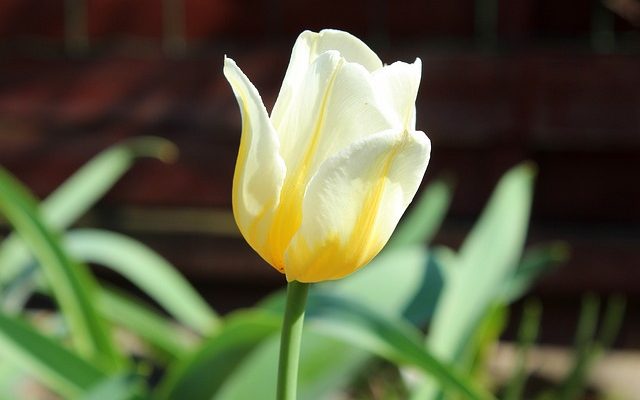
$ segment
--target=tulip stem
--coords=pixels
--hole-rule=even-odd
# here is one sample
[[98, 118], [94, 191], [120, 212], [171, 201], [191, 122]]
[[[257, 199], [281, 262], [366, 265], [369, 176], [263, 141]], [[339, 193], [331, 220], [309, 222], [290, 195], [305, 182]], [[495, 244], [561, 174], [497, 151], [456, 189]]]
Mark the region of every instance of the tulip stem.
[[276, 400], [296, 400], [297, 384], [298, 366], [304, 316], [309, 284], [296, 281], [288, 282], [286, 305], [281, 335]]

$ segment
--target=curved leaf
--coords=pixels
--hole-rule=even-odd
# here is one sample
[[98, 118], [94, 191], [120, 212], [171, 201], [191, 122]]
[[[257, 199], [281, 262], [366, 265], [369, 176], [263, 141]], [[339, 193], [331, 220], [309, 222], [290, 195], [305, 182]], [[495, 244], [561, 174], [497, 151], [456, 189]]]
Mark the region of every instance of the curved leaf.
[[215, 335], [205, 342], [199, 349], [171, 368], [168, 372], [167, 376], [158, 389], [158, 396], [162, 399], [182, 399], [199, 400], [210, 399], [222, 385], [225, 380], [250, 352], [265, 339], [278, 332], [281, 325], [281, 316], [275, 313], [264, 311], [254, 310], [238, 313], [228, 318]]
[[212, 331], [218, 324], [218, 317], [183, 276], [168, 262], [148, 247], [133, 239], [121, 234], [101, 230], [89, 229], [79, 229], [69, 232], [65, 237], [65, 244], [67, 248], [74, 257], [85, 262], [93, 263], [105, 266], [117, 272], [132, 282], [163, 307], [175, 318], [201, 334], [206, 334]]
[[42, 335], [20, 320], [0, 314], [0, 353], [3, 359], [22, 369], [65, 397], [70, 398], [78, 395], [89, 389], [107, 376], [92, 364], [84, 360], [60, 345], [52, 339]]
[[138, 301], [114, 290], [104, 289], [99, 292], [97, 305], [99, 310], [104, 317], [114, 323], [134, 333], [144, 340], [146, 344], [151, 345], [163, 355], [175, 359], [185, 356], [192, 348], [184, 333], [179, 331], [172, 323]]
[[[154, 137], [140, 137], [127, 140], [115, 145], [99, 154], [72, 175], [45, 200], [40, 204], [40, 210], [44, 223], [52, 229], [62, 231], [72, 224], [100, 199], [131, 166], [138, 157], [153, 157], [165, 161], [172, 161], [177, 155], [177, 147], [165, 139]], [[30, 256], [28, 249], [20, 240], [17, 235], [12, 234], [0, 245], [0, 282], [5, 282], [12, 279], [22, 266], [28, 263]]]
[[334, 297], [317, 295], [310, 298], [307, 314], [309, 318], [309, 324], [312, 329], [342, 340], [398, 364], [409, 364], [417, 367], [437, 381], [443, 388], [454, 391], [468, 399], [493, 399], [492, 395], [488, 392], [476, 387], [474, 383], [464, 377], [452, 367], [444, 364], [428, 352], [424, 347], [421, 333], [404, 321], [386, 317], [358, 304]]
[[40, 264], [70, 329], [73, 343], [80, 353], [108, 368], [115, 368], [122, 363], [110, 336], [110, 332], [97, 313], [94, 302], [97, 284], [86, 266], [72, 261], [61, 247], [59, 237], [48, 228], [42, 221], [37, 210], [36, 202], [28, 191], [6, 171], [0, 167], [0, 209], [20, 236], [33, 252]]

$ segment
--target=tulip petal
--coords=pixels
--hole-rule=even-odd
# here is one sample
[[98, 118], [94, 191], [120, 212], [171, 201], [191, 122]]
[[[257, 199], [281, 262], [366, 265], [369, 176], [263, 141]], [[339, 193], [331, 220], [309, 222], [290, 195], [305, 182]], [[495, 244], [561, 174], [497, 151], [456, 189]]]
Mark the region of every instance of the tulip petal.
[[301, 226], [293, 238], [285, 254], [286, 273], [288, 281], [314, 282], [340, 278], [353, 272], [369, 262], [382, 248], [389, 238], [404, 211], [415, 195], [428, 164], [430, 153], [430, 141], [423, 132], [388, 130], [367, 137], [353, 144], [343, 151], [327, 160], [311, 180], [304, 196]]
[[421, 78], [421, 74], [422, 66], [421, 61], [418, 57], [414, 63], [410, 64], [402, 62], [396, 62], [378, 70], [373, 73], [373, 80], [381, 102], [389, 106], [382, 108], [389, 112], [388, 117], [398, 119], [394, 121], [397, 125], [410, 130], [415, 130], [415, 103]]
[[281, 120], [290, 114], [290, 108], [299, 96], [302, 88], [305, 85], [309, 70], [318, 57], [327, 52], [336, 52], [347, 61], [360, 64], [369, 71], [373, 71], [382, 67], [382, 63], [378, 56], [363, 42], [356, 37], [346, 32], [335, 30], [324, 30], [318, 33], [309, 31], [302, 32], [296, 40], [282, 86], [271, 114], [272, 120], [276, 128], [281, 124]]
[[240, 108], [242, 117], [242, 134], [233, 183], [233, 211], [238, 227], [249, 244], [264, 258], [266, 241], [271, 220], [280, 200], [280, 193], [286, 173], [286, 167], [279, 153], [279, 139], [269, 119], [261, 98], [257, 90], [232, 59], [225, 57], [224, 74], [232, 87]]

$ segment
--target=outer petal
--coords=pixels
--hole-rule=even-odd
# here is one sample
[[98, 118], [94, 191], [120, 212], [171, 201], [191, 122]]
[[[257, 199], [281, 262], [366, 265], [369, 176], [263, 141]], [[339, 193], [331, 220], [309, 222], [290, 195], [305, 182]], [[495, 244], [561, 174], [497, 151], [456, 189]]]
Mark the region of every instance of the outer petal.
[[382, 248], [389, 238], [402, 214], [415, 195], [428, 163], [430, 152], [430, 140], [421, 132], [414, 132], [389, 130], [368, 137], [359, 141], [337, 155], [327, 160], [310, 182], [304, 197], [302, 223], [285, 254], [285, 267], [288, 281], [313, 282], [340, 278], [353, 272], [369, 262]]
[[304, 84], [305, 77], [315, 60], [322, 54], [328, 51], [336, 51], [349, 62], [359, 63], [370, 72], [382, 68], [382, 63], [376, 54], [361, 40], [346, 32], [335, 30], [324, 30], [318, 33], [307, 31], [301, 33], [295, 42], [290, 61], [282, 86], [271, 115], [276, 127], [281, 124], [281, 119], [289, 113], [288, 109], [297, 93]]
[[422, 66], [421, 61], [418, 57], [413, 64], [409, 64], [402, 62], [396, 62], [378, 70], [373, 73], [373, 80], [379, 97], [381, 102], [387, 106], [383, 108], [389, 112], [388, 118], [392, 118], [397, 126], [405, 127], [410, 130], [415, 130], [415, 103], [421, 78], [421, 74]]
[[265, 260], [265, 245], [271, 220], [280, 200], [280, 193], [286, 173], [286, 167], [279, 153], [279, 140], [258, 92], [232, 59], [225, 58], [224, 71], [225, 76], [231, 85], [239, 105], [242, 117], [242, 131], [240, 147], [233, 182], [233, 209], [235, 218], [239, 228], [246, 240]]

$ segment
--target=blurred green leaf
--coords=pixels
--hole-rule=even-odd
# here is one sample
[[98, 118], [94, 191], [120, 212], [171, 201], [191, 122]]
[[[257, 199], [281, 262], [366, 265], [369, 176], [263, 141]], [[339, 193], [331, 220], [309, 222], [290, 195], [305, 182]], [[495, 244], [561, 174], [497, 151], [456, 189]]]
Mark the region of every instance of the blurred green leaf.
[[107, 377], [93, 387], [86, 393], [77, 400], [141, 400], [148, 397], [141, 395], [143, 386], [139, 377], [132, 373], [124, 373]]
[[[453, 362], [455, 366], [463, 355], [472, 335], [486, 311], [502, 295], [504, 285], [512, 275], [520, 260], [527, 231], [532, 195], [534, 168], [529, 164], [522, 164], [508, 171], [500, 180], [480, 218], [462, 244], [458, 257], [452, 258], [453, 265], [444, 267], [448, 271], [447, 279], [431, 324], [427, 344], [434, 354], [444, 361]], [[415, 399], [427, 399], [436, 397], [437, 390], [432, 381], [428, 380], [424, 386], [413, 394]]]
[[[139, 137], [124, 141], [102, 152], [92, 159], [69, 178], [40, 205], [40, 210], [43, 222], [52, 229], [59, 231], [64, 230], [80, 217], [103, 196], [124, 173], [129, 170], [135, 160], [141, 157], [153, 157], [165, 161], [171, 161], [177, 157], [177, 148], [170, 142], [164, 139], [155, 137]], [[23, 266], [29, 263], [30, 255], [29, 249], [20, 240], [18, 236], [12, 234], [0, 245], [0, 282], [10, 281], [19, 271]]]
[[542, 307], [539, 301], [534, 301], [530, 300], [525, 303], [524, 309], [519, 329], [518, 338], [518, 354], [517, 363], [514, 372], [509, 381], [505, 390], [504, 400], [519, 400], [524, 398], [524, 391], [527, 380], [526, 367], [527, 357], [530, 349], [535, 342], [538, 336]]
[[65, 397], [69, 398], [77, 396], [88, 390], [107, 376], [92, 364], [82, 359], [53, 340], [42, 335], [20, 320], [0, 314], [0, 353], [3, 359], [15, 366], [25, 371]]
[[61, 247], [59, 237], [43, 223], [37, 210], [37, 204], [29, 192], [5, 170], [0, 168], [0, 209], [10, 222], [16, 231], [34, 253], [53, 291], [71, 332], [74, 345], [80, 353], [104, 367], [114, 369], [119, 367], [123, 362], [116, 350], [110, 335], [110, 331], [99, 316], [95, 308], [94, 299], [98, 285], [86, 266], [72, 261]]
[[462, 372], [467, 373], [472, 377], [474, 381], [485, 385], [491, 381], [487, 366], [488, 360], [495, 344], [502, 333], [507, 323], [508, 317], [508, 309], [504, 304], [496, 303], [488, 309], [471, 338], [470, 342], [466, 347], [465, 352], [461, 360], [458, 364]]
[[104, 317], [114, 323], [127, 329], [143, 339], [145, 343], [160, 351], [163, 356], [173, 359], [183, 358], [192, 348], [184, 336], [184, 332], [181, 332], [166, 319], [139, 301], [112, 289], [102, 289], [98, 297], [98, 309]]
[[567, 260], [569, 256], [569, 249], [567, 244], [563, 242], [555, 242], [543, 245], [539, 245], [533, 248], [526, 250], [519, 265], [512, 276], [505, 285], [503, 302], [510, 303], [518, 299], [527, 292], [536, 280], [546, 272]]
[[65, 237], [65, 244], [70, 253], [76, 258], [80, 260], [105, 266], [117, 272], [132, 282], [163, 307], [176, 319], [201, 334], [205, 335], [213, 330], [218, 324], [218, 317], [191, 285], [171, 264], [145, 245], [129, 237], [116, 233], [101, 230], [89, 229], [77, 229], [68, 233]]
[[[228, 377], [245, 357], [265, 339], [278, 332], [281, 325], [281, 316], [275, 313], [258, 310], [240, 312], [226, 318], [220, 329], [199, 348], [191, 354], [170, 367], [165, 378], [160, 385], [157, 391], [157, 396], [161, 399], [188, 399], [192, 400], [211, 399]], [[253, 384], [252, 380], [246, 380], [244, 384]]]
[[424, 348], [422, 336], [419, 331], [409, 324], [401, 320], [387, 317], [359, 304], [342, 298], [323, 295], [312, 295], [309, 300], [307, 312], [310, 327], [316, 331], [340, 339], [400, 365], [405, 364], [414, 365], [433, 378], [444, 388], [458, 393], [468, 399], [494, 399], [491, 394], [479, 388], [471, 381], [462, 375], [452, 367], [444, 364], [434, 357]]
[[388, 247], [424, 244], [430, 242], [437, 232], [441, 225], [446, 215], [449, 208], [453, 193], [453, 181], [448, 175], [435, 180], [429, 184], [410, 211], [401, 221], [387, 246]]
[[586, 390], [587, 379], [588, 373], [595, 359], [611, 346], [618, 333], [624, 316], [626, 301], [621, 296], [614, 296], [609, 299], [603, 320], [600, 335], [596, 338], [600, 300], [594, 295], [588, 295], [583, 298], [582, 307], [575, 338], [574, 351], [574, 360], [573, 365], [568, 375], [554, 392], [553, 399], [564, 400], [569, 400], [580, 398]]

